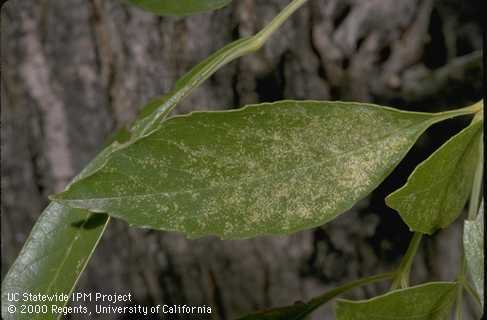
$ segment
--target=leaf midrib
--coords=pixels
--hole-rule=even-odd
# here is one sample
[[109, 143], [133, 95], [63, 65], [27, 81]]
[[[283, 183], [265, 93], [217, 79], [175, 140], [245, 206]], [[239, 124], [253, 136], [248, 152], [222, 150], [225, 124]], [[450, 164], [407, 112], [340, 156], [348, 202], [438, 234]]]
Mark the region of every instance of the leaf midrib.
[[[76, 232], [75, 236], [69, 245], [67, 252], [59, 265], [53, 278], [46, 289], [45, 294], [49, 294], [53, 286], [58, 279], [61, 272], [69, 257], [76, 242], [79, 240], [81, 233], [89, 219], [95, 213], [89, 212], [86, 214], [86, 218]], [[90, 251], [89, 257], [87, 256], [83, 263], [82, 270], [78, 273], [73, 285], [70, 289], [68, 295], [72, 292], [82, 273], [82, 272], [86, 266], [86, 262], [89, 261], [90, 257], [93, 253], [94, 249]], [[43, 316], [45, 314], [37, 313], [32, 319], [39, 319], [39, 316]], [[107, 226], [107, 222], [110, 221], [108, 217], [107, 220], [104, 224], [103, 230]], [[55, 318], [59, 319], [63, 315], [61, 314]], [[99, 237], [97, 241], [98, 242], [101, 237]], [[63, 306], [67, 304], [63, 303]]]

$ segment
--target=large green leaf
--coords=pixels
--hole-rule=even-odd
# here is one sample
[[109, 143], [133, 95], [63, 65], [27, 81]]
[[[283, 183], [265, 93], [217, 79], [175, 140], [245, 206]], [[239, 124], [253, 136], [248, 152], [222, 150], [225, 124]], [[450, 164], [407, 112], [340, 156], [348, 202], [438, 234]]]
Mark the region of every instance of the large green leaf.
[[[51, 204], [44, 211], [38, 220], [18, 257], [6, 275], [2, 283], [2, 319], [58, 319], [62, 314], [21, 314], [8, 312], [8, 306], [13, 305], [18, 309], [20, 303], [8, 301], [8, 295], [23, 292], [47, 294], [53, 293], [66, 294], [72, 291], [75, 285], [105, 229], [109, 219], [107, 215], [101, 214], [93, 214], [85, 210], [74, 209], [58, 204]], [[235, 41], [212, 55], [194, 68], [178, 82], [174, 90], [162, 98], [153, 100], [146, 108], [130, 132], [122, 130], [111, 139], [115, 141], [90, 163], [77, 178], [82, 178], [93, 173], [104, 164], [108, 156], [115, 150], [131, 143], [155, 128], [180, 101], [190, 94], [193, 90], [225, 64], [241, 56], [259, 49], [266, 41], [292, 13], [304, 4], [306, 0], [294, 0], [265, 28], [255, 36]], [[62, 307], [66, 302], [60, 302], [55, 304]]]
[[266, 234], [285, 234], [323, 224], [348, 209], [378, 186], [400, 161], [422, 132], [433, 123], [453, 115], [405, 112], [369, 104], [335, 102], [283, 101], [275, 103], [250, 106], [237, 111], [223, 112], [199, 112], [173, 118], [161, 124], [158, 130], [128, 146], [113, 153], [107, 164], [96, 173], [72, 185], [67, 191], [53, 198], [69, 206], [107, 213], [127, 221], [132, 225], [157, 229], [180, 231], [194, 237], [211, 234], [226, 238], [244, 238]]
[[457, 218], [465, 204], [469, 196], [476, 168], [476, 164], [479, 154], [479, 144], [484, 121], [475, 121], [448, 141], [415, 169], [404, 186], [390, 195], [386, 199], [387, 205], [398, 211], [402, 218], [411, 230], [424, 233], [430, 234], [439, 228], [445, 228]]
[[129, 0], [129, 3], [136, 5], [146, 10], [159, 15], [172, 15], [181, 16], [219, 9], [229, 4], [232, 0]]
[[361, 301], [339, 300], [337, 304], [337, 320], [395, 320], [399, 319], [406, 320], [442, 320], [446, 319], [456, 298], [458, 286], [456, 283], [442, 282], [429, 283], [405, 289], [396, 290], [381, 296], [376, 297], [368, 300]]
[[484, 303], [484, 203], [483, 201], [475, 221], [465, 220], [463, 240], [465, 253], [467, 261], [467, 267], [469, 271], [476, 290], [481, 300], [482, 307]]

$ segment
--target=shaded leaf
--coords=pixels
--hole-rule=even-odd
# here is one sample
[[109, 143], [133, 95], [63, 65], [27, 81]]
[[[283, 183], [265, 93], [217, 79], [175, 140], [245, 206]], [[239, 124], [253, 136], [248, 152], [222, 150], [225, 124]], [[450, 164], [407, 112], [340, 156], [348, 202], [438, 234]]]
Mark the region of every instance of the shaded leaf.
[[[41, 294], [69, 294], [74, 288], [97, 245], [109, 221], [109, 215], [92, 213], [86, 210], [71, 208], [58, 203], [51, 203], [43, 212], [37, 221], [17, 258], [2, 281], [2, 319], [58, 319], [62, 314], [53, 313], [50, 306], [47, 314], [41, 313], [34, 314], [26, 313], [19, 313], [21, 304], [26, 303], [21, 301], [8, 301], [8, 294], [24, 293]], [[98, 155], [73, 181], [88, 175], [93, 172], [106, 161], [107, 157], [115, 148], [116, 144], [112, 144]], [[8, 305], [15, 305], [17, 313], [8, 313]], [[61, 301], [55, 301], [51, 304], [61, 307], [67, 303]]]
[[478, 214], [475, 221], [465, 220], [463, 240], [465, 253], [467, 263], [467, 267], [469, 271], [475, 288], [481, 300], [482, 307], [484, 303], [484, 204], [483, 200]]
[[384, 295], [367, 300], [360, 301], [338, 300], [337, 305], [337, 320], [395, 320], [399, 319], [406, 320], [444, 320], [450, 312], [452, 306], [455, 301], [457, 293], [457, 283], [437, 282], [435, 283], [429, 283], [409, 288], [392, 291]]
[[391, 194], [386, 199], [387, 205], [398, 211], [402, 218], [412, 231], [430, 234], [439, 228], [444, 228], [451, 224], [459, 215], [464, 207], [469, 196], [476, 168], [476, 163], [479, 153], [479, 144], [483, 125], [483, 121], [476, 121], [446, 142], [426, 160], [416, 167], [405, 185]]
[[199, 13], [202, 12], [209, 11], [221, 8], [229, 4], [232, 0], [129, 0], [129, 3], [140, 7], [155, 14], [162, 15], [172, 15], [181, 16]]
[[281, 101], [276, 103], [257, 105], [230, 112], [199, 112], [173, 118], [161, 124], [160, 128], [151, 134], [112, 154], [106, 166], [91, 176], [76, 183], [54, 198], [68, 205], [111, 214], [136, 226], [183, 232], [193, 237], [211, 234], [226, 238], [243, 238], [266, 234], [285, 234], [320, 225], [334, 218], [371, 192], [394, 168], [425, 129], [433, 123], [453, 115], [405, 112], [369, 104], [328, 102]]
[[[10, 302], [7, 298], [8, 294], [22, 293], [45, 294], [52, 295], [57, 293], [68, 294], [72, 291], [79, 277], [86, 265], [107, 224], [108, 218], [107, 214], [91, 214], [85, 210], [70, 208], [57, 203], [51, 203], [45, 210], [35, 225], [21, 252], [2, 283], [2, 319], [26, 319], [30, 320], [39, 319], [57, 319], [60, 315], [51, 313], [51, 304], [61, 307], [65, 305], [63, 301], [45, 302], [39, 302], [39, 304], [48, 305], [48, 314], [38, 313], [32, 314], [20, 312], [22, 304], [29, 305], [35, 304], [35, 302]], [[12, 313], [8, 312], [8, 305], [15, 305], [18, 312]]]
[[341, 294], [354, 288], [380, 281], [391, 279], [394, 275], [394, 273], [384, 273], [364, 278], [362, 278], [333, 289], [322, 295], [316, 297], [305, 303], [303, 302], [298, 302], [293, 305], [266, 310], [253, 313], [237, 319], [239, 320], [300, 320], [307, 319], [310, 314], [318, 308]]

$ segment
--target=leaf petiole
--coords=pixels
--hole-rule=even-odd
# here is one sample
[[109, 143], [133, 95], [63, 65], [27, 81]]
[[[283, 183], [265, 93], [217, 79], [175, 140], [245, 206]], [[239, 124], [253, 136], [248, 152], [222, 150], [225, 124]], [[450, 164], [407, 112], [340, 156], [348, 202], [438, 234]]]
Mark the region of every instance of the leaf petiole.
[[329, 301], [337, 296], [355, 288], [374, 283], [380, 281], [388, 280], [393, 278], [395, 274], [393, 271], [388, 273], [384, 273], [371, 276], [363, 278], [347, 283], [328, 292], [311, 300], [310, 304], [314, 305], [316, 308], [320, 306]]
[[476, 113], [481, 113], [483, 110], [483, 100], [481, 100], [472, 105], [466, 108], [469, 108]]
[[459, 309], [462, 307], [458, 305], [462, 303], [463, 297], [463, 289], [477, 302], [479, 306], [482, 306], [480, 298], [475, 289], [473, 289], [466, 278], [466, 274], [467, 268], [466, 269], [467, 262], [465, 254], [463, 252], [462, 256], [462, 260], [460, 270], [456, 278], [456, 282], [460, 284], [458, 290], [459, 290], [457, 298], [457, 308], [456, 315], [457, 319], [461, 319], [461, 316], [458, 318]]
[[293, 305], [260, 311], [255, 313], [238, 318], [238, 320], [267, 320], [276, 319], [299, 320], [306, 319], [312, 312], [338, 296], [355, 288], [381, 281], [392, 279], [395, 273], [393, 271], [388, 273], [384, 273], [371, 276], [347, 283], [343, 285], [312, 299], [306, 303], [297, 303]]
[[240, 39], [231, 43], [217, 51], [201, 63], [197, 65], [179, 80], [171, 93], [151, 102], [151, 115], [144, 118], [149, 120], [142, 123], [141, 128], [138, 128], [136, 123], [136, 131], [140, 129], [139, 136], [146, 135], [156, 128], [160, 123], [173, 109], [178, 103], [187, 96], [197, 87], [223, 66], [240, 57], [259, 50], [269, 38], [294, 12], [307, 2], [307, 0], [293, 0], [290, 4], [285, 7], [269, 24], [253, 36]]
[[465, 280], [462, 283], [466, 291], [476, 302], [480, 306], [482, 305], [480, 296], [479, 296], [474, 288]]
[[422, 237], [422, 233], [418, 232], [415, 232], [411, 240], [408, 248], [405, 255], [402, 260], [396, 272], [391, 286], [391, 290], [399, 288], [405, 288], [409, 286], [409, 276], [412, 264], [415, 256], [419, 247]]
[[445, 120], [451, 118], [464, 115], [475, 114], [475, 118], [478, 118], [480, 114], [481, 115], [482, 115], [483, 107], [483, 101], [480, 101], [472, 105], [462, 108], [445, 111], [436, 113], [434, 114], [438, 116], [439, 121]]

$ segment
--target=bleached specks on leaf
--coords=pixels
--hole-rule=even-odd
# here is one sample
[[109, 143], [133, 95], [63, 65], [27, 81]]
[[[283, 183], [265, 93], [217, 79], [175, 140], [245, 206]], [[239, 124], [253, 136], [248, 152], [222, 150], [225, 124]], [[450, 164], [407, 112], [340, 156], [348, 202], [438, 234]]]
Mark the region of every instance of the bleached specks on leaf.
[[131, 224], [158, 229], [181, 231], [193, 237], [211, 234], [226, 238], [243, 238], [266, 234], [286, 234], [325, 223], [345, 211], [375, 188], [400, 161], [418, 137], [434, 120], [431, 114], [405, 112], [366, 104], [327, 102], [282, 101], [277, 103], [250, 106], [236, 111], [222, 112], [196, 112], [186, 116], [175, 117], [164, 122], [157, 131], [114, 153], [104, 168], [92, 176], [74, 185], [66, 192], [59, 195], [58, 199], [74, 206], [105, 212], [126, 220]]

